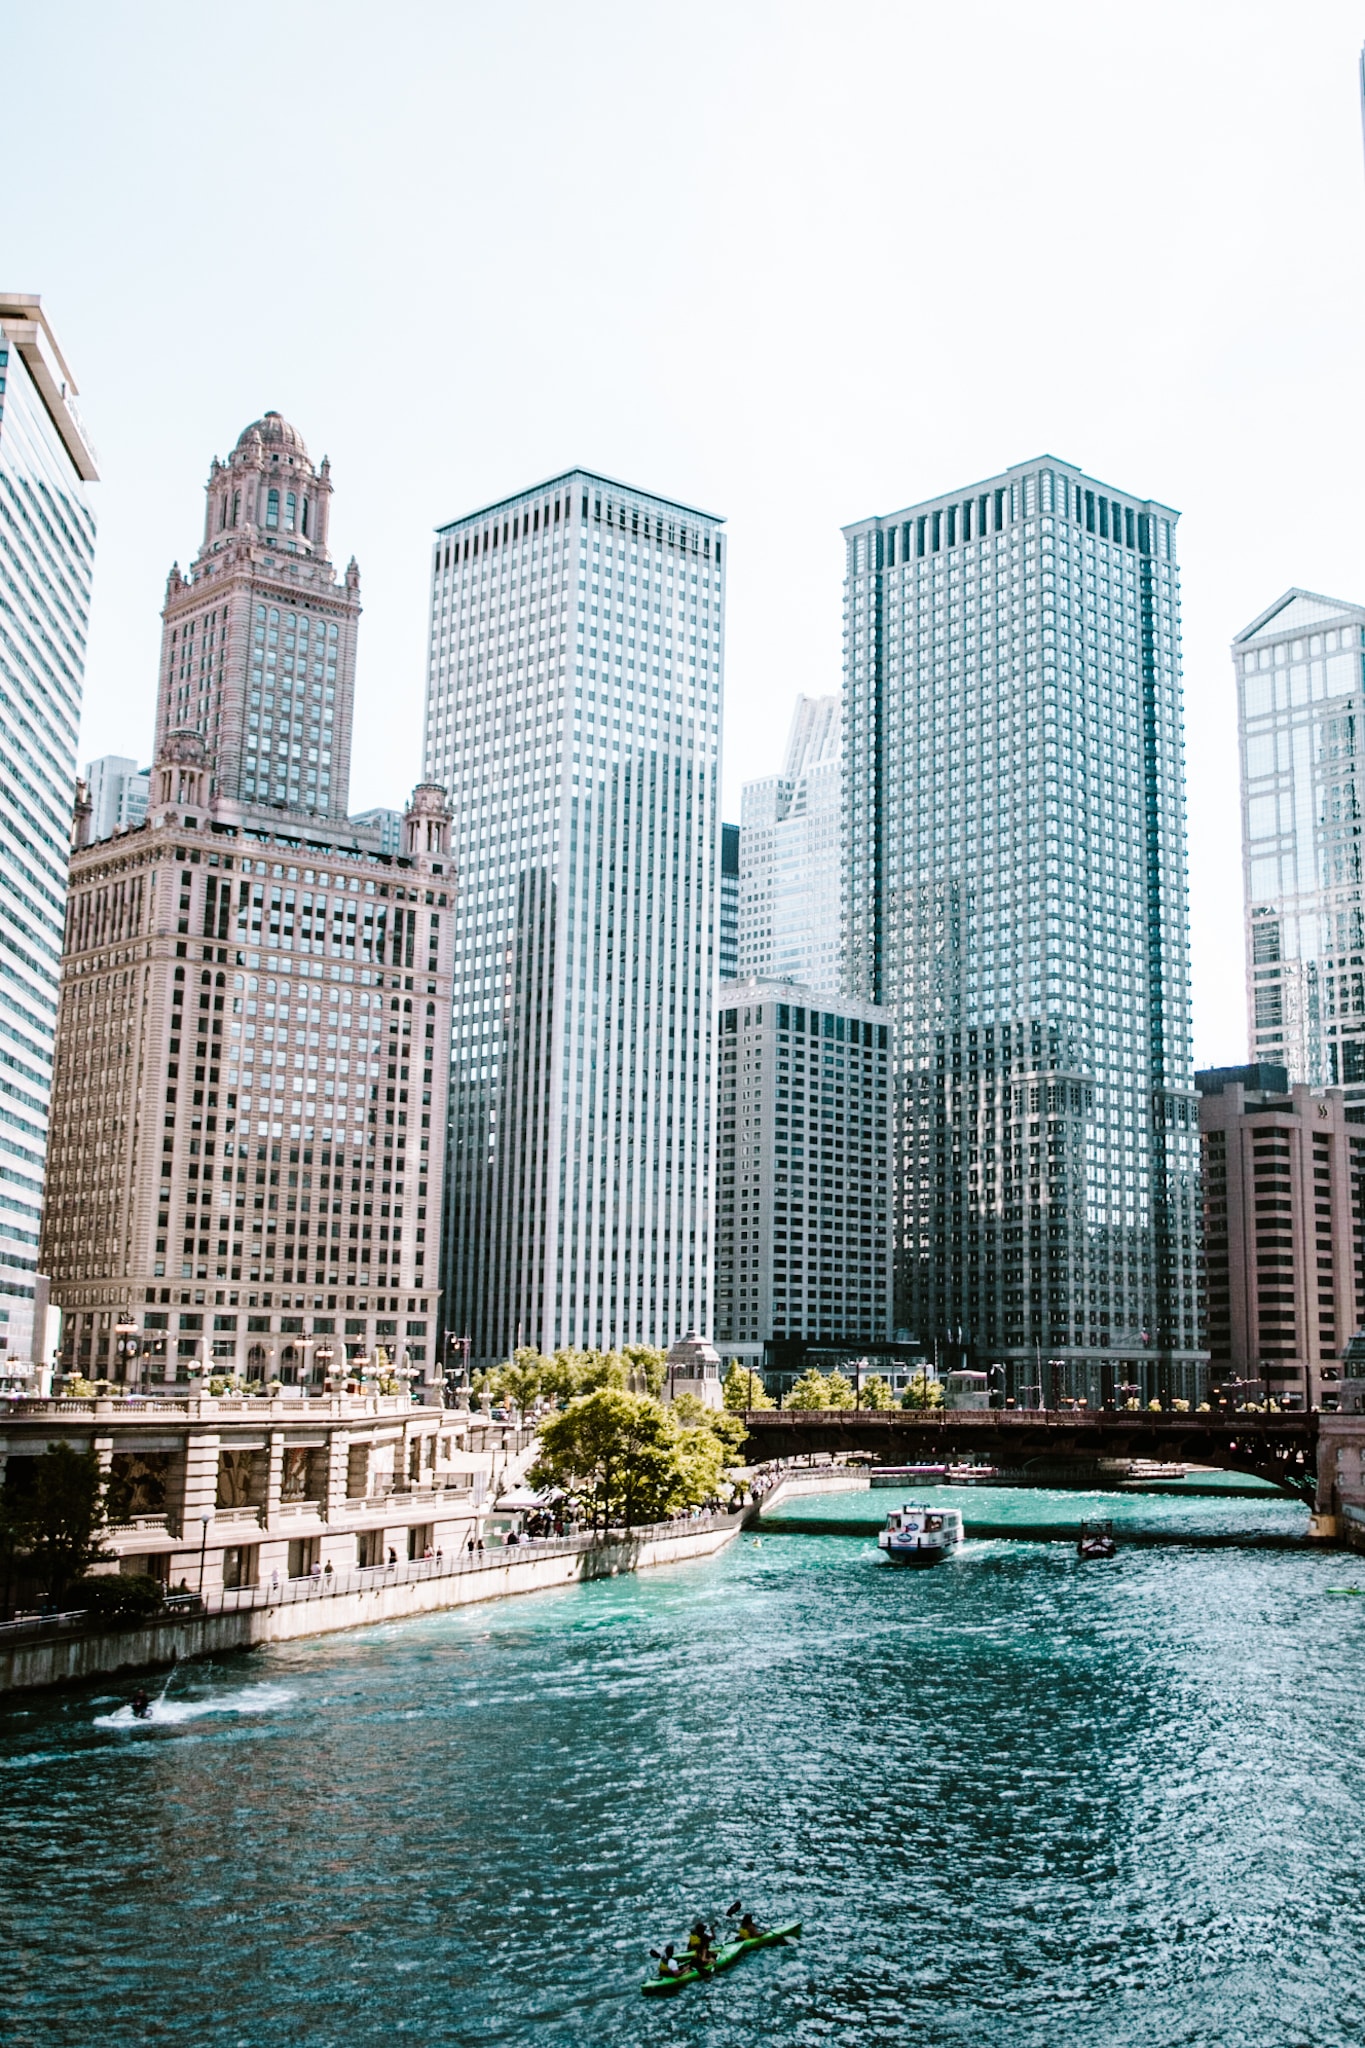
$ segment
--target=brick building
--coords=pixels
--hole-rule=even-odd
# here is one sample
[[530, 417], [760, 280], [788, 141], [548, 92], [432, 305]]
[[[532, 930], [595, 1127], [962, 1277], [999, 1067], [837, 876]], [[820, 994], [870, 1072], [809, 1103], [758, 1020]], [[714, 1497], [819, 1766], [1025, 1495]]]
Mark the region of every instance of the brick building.
[[1204, 1186], [1210, 1384], [1248, 1383], [1251, 1399], [1262, 1393], [1296, 1405], [1331, 1407], [1338, 1403], [1343, 1349], [1365, 1315], [1365, 1228], [1360, 1207], [1365, 1170], [1365, 1127], [1347, 1120], [1344, 1092], [1289, 1085], [1285, 1068], [1264, 1064], [1204, 1071], [1197, 1076]]

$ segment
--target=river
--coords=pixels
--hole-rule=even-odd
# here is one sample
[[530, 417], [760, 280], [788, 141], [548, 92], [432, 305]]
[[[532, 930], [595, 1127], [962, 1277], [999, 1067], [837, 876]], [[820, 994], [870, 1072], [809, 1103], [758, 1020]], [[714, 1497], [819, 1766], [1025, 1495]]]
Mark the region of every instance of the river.
[[[1365, 2035], [1365, 1913], [1361, 1900], [1363, 1600], [1328, 1596], [1365, 1572], [1353, 1559], [1254, 1542], [1301, 1532], [1307, 1516], [1288, 1502], [1122, 1501], [1115, 1520], [1175, 1539], [1083, 1566], [1067, 1542], [980, 1539], [928, 1573], [888, 1568], [867, 1536], [765, 1532], [713, 1560], [274, 1649], [177, 1674], [151, 1728], [129, 1725], [114, 1686], [12, 1702], [0, 1714], [5, 1952], [0, 2041], [24, 2048], [115, 2040], [121, 2048], [361, 2048], [373, 2043], [689, 2048], [919, 2048], [1358, 2048]], [[649, 1946], [741, 1898], [769, 1917], [801, 1916], [805, 1938], [665, 2001], [640, 1998]], [[899, 1497], [885, 1493], [796, 1505], [863, 1521]], [[988, 1508], [1036, 1525], [1040, 1495], [995, 1493]], [[1213, 1551], [1178, 1540], [1220, 1534], [1247, 1540]]]

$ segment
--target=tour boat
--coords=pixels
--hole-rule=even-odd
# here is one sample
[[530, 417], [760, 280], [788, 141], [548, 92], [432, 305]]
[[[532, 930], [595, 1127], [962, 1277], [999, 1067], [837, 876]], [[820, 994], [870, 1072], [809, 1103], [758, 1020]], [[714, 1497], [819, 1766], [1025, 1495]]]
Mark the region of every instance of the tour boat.
[[925, 1565], [937, 1563], [963, 1540], [963, 1518], [959, 1510], [906, 1503], [888, 1516], [886, 1527], [878, 1536], [879, 1547], [885, 1551], [890, 1562]]
[[1077, 1554], [1080, 1559], [1089, 1561], [1111, 1559], [1116, 1555], [1117, 1546], [1113, 1536], [1111, 1523], [1106, 1520], [1088, 1520], [1082, 1522], [1077, 1545]]

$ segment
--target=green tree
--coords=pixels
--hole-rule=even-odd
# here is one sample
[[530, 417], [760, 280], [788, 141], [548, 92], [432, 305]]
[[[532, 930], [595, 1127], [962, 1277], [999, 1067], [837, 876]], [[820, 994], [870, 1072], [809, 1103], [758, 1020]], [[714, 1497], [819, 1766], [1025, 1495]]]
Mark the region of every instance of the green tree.
[[873, 1375], [862, 1382], [861, 1391], [861, 1404], [865, 1409], [876, 1411], [890, 1409], [894, 1404], [893, 1390], [886, 1379], [880, 1375]]
[[708, 1408], [697, 1395], [689, 1390], [676, 1394], [667, 1411], [684, 1430], [702, 1428], [708, 1430], [724, 1448], [726, 1466], [739, 1462], [747, 1434], [744, 1422], [740, 1415], [724, 1408]]
[[736, 1357], [731, 1360], [729, 1371], [723, 1385], [723, 1396], [726, 1409], [737, 1411], [768, 1409], [774, 1405], [772, 1399], [766, 1392], [762, 1376], [754, 1370], [743, 1367]]
[[943, 1407], [943, 1388], [941, 1382], [922, 1369], [912, 1376], [901, 1401], [902, 1408], [920, 1410], [937, 1409]]
[[590, 1509], [594, 1526], [605, 1529], [615, 1518], [628, 1527], [665, 1517], [706, 1497], [718, 1478], [724, 1451], [711, 1430], [686, 1430], [656, 1400], [607, 1384], [572, 1399], [564, 1412], [544, 1423], [540, 1454], [528, 1477], [532, 1486], [556, 1486]]
[[826, 1381], [827, 1395], [826, 1405], [832, 1409], [852, 1408], [855, 1404], [855, 1394], [853, 1384], [844, 1373], [836, 1369], [829, 1374]]
[[626, 1362], [631, 1391], [644, 1392], [656, 1398], [661, 1393], [667, 1373], [667, 1352], [661, 1349], [642, 1345], [624, 1346], [620, 1355]]
[[108, 1559], [99, 1537], [104, 1521], [103, 1479], [94, 1449], [78, 1453], [69, 1444], [52, 1444], [34, 1462], [30, 1478], [16, 1498], [7, 1487], [3, 1509], [9, 1540], [15, 1551], [25, 1554], [44, 1594], [56, 1600], [94, 1564]]
[[822, 1410], [834, 1405], [829, 1398], [829, 1381], [815, 1369], [811, 1367], [794, 1382], [786, 1400], [787, 1407], [798, 1410]]
[[531, 1408], [544, 1391], [545, 1372], [549, 1361], [532, 1347], [522, 1347], [515, 1352], [512, 1360], [501, 1365], [492, 1377], [492, 1390], [494, 1398], [511, 1404], [523, 1415]]

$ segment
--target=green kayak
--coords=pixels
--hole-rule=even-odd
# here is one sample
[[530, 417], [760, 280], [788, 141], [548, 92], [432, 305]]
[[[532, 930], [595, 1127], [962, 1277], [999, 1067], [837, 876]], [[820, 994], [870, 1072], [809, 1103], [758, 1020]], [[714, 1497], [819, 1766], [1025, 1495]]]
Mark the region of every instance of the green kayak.
[[724, 1944], [717, 1950], [714, 1962], [705, 1969], [687, 1968], [674, 1975], [655, 1976], [645, 1982], [642, 1989], [645, 1996], [670, 1995], [684, 1987], [732, 1967], [748, 1952], [801, 1935], [801, 1923], [796, 1921], [773, 1928], [758, 1936], [746, 1939], [735, 1939]]

